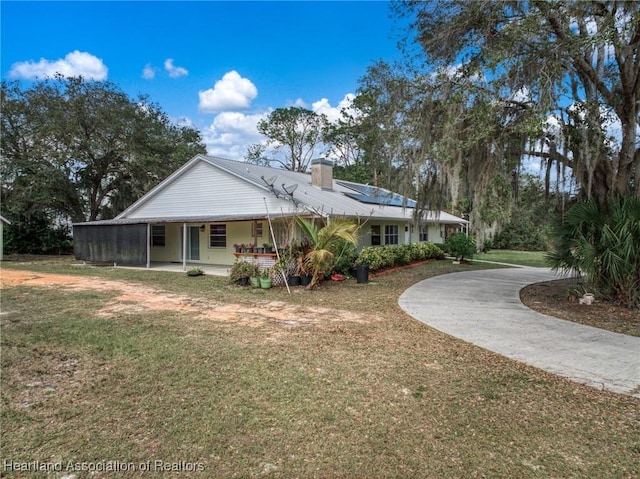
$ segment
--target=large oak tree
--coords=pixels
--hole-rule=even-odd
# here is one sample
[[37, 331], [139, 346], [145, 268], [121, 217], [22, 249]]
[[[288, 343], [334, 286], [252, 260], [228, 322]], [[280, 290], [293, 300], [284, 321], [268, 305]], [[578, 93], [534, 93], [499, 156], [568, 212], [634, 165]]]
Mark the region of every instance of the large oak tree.
[[[455, 0], [448, 2], [401, 1], [395, 3], [396, 13], [412, 19], [410, 35], [421, 48], [428, 68], [453, 68], [495, 102], [536, 113], [540, 124], [552, 115], [560, 128], [555, 131], [540, 129], [530, 144], [539, 140], [543, 144], [523, 151], [570, 168], [584, 195], [604, 204], [611, 198], [627, 194], [640, 195], [640, 158], [638, 136], [640, 93], [640, 3], [627, 1], [544, 1], [508, 2], [493, 0]], [[609, 127], [619, 125], [619, 132]], [[479, 123], [474, 126], [481, 129], [483, 125]]]
[[3, 214], [11, 218], [14, 229], [27, 228], [31, 218], [38, 218], [41, 225], [43, 218], [53, 227], [74, 222], [113, 217], [194, 155], [206, 151], [196, 130], [172, 124], [166, 113], [144, 96], [132, 99], [111, 82], [57, 77], [36, 82], [25, 90], [17, 83], [2, 83], [0, 100], [2, 109], [0, 154], [1, 160]]

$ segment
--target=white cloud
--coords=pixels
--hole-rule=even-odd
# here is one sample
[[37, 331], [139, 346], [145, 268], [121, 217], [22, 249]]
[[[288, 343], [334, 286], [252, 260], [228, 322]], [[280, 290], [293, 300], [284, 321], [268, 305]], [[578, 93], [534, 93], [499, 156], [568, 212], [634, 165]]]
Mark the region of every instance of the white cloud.
[[512, 101], [522, 103], [526, 103], [531, 101], [531, 96], [530, 91], [525, 85], [519, 89], [511, 93], [510, 100]]
[[188, 75], [188, 70], [182, 67], [178, 67], [173, 64], [174, 60], [171, 58], [167, 58], [164, 63], [164, 68], [171, 78], [176, 78]]
[[171, 122], [177, 125], [177, 126], [186, 127], [197, 129], [197, 128], [190, 118], [186, 116], [182, 116], [178, 117], [170, 117]]
[[563, 123], [560, 118], [559, 119], [557, 115], [553, 114], [548, 116], [545, 122], [544, 126], [547, 133], [557, 138], [559, 138], [562, 133]]
[[[461, 63], [454, 65], [447, 65], [438, 67], [431, 75], [432, 79], [444, 78], [450, 80], [465, 80], [465, 75], [467, 74], [465, 71], [466, 66]], [[466, 78], [466, 81], [475, 82], [484, 82], [484, 76], [481, 72], [476, 72]]]
[[155, 78], [157, 69], [149, 64], [146, 64], [144, 68], [142, 73], [142, 77], [145, 79], [153, 79]]
[[82, 76], [87, 79], [98, 80], [105, 80], [107, 77], [108, 69], [101, 59], [89, 53], [76, 50], [67, 54], [64, 58], [53, 61], [41, 58], [39, 62], [27, 61], [14, 63], [11, 68], [9, 74], [11, 78], [35, 79], [37, 78], [52, 77], [58, 72], [66, 77], [77, 76]]
[[221, 80], [217, 81], [212, 89], [205, 90], [199, 92], [199, 111], [205, 113], [212, 113], [226, 111], [232, 111], [243, 110], [249, 108], [251, 101], [257, 97], [258, 93], [257, 89], [253, 83], [249, 80], [240, 76], [236, 71], [230, 71], [223, 76]]
[[336, 107], [331, 106], [328, 99], [324, 98], [312, 104], [312, 111], [318, 114], [324, 114], [331, 123], [335, 123], [341, 116], [341, 109], [350, 109], [355, 96], [354, 94], [349, 93], [340, 101]]
[[447, 78], [453, 79], [458, 77], [462, 75], [464, 65], [460, 63], [455, 65], [446, 65], [438, 67], [432, 76], [443, 76]]
[[[615, 111], [606, 105], [601, 104], [599, 107], [599, 113], [601, 121], [601, 124], [607, 137], [607, 145], [616, 150], [620, 148], [622, 141], [622, 127], [620, 119], [615, 113]], [[584, 110], [585, 106], [582, 102], [574, 102], [569, 106], [568, 110], [577, 114], [579, 118], [583, 120], [586, 118], [586, 114]], [[640, 126], [637, 130], [640, 131]]]
[[224, 112], [217, 115], [210, 126], [201, 132], [208, 154], [234, 160], [243, 160], [246, 154], [246, 149], [250, 144], [259, 143], [265, 140], [257, 131], [257, 123], [261, 120], [267, 117], [268, 113], [258, 114], [245, 114], [238, 112]]
[[[266, 119], [272, 110], [261, 113], [249, 114], [231, 111], [224, 111], [216, 115], [210, 126], [200, 131], [207, 149], [208, 154], [234, 160], [245, 160], [247, 146], [254, 144], [267, 142], [265, 138], [257, 131], [257, 123], [261, 120]], [[334, 108], [325, 97], [313, 103], [311, 108], [314, 112], [327, 115], [329, 121], [336, 121], [339, 117], [341, 109], [350, 107], [355, 96], [348, 93]], [[298, 99], [296, 106], [307, 108], [306, 103]]]
[[303, 108], [307, 109], [308, 108], [308, 104], [303, 100], [304, 99], [298, 98], [293, 104], [294, 107]]

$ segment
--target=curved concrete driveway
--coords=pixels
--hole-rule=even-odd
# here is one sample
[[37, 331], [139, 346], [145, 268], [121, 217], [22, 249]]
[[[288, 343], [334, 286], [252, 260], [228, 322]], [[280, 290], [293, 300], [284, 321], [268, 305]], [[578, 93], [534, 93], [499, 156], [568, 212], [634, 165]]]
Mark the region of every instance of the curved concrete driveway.
[[436, 329], [481, 347], [569, 379], [598, 388], [640, 397], [640, 338], [611, 332], [551, 317], [536, 312], [521, 304], [519, 290], [528, 284], [557, 279], [549, 270], [541, 268], [510, 268], [456, 273], [439, 276], [422, 281], [405, 291], [399, 299], [400, 307], [416, 319]]

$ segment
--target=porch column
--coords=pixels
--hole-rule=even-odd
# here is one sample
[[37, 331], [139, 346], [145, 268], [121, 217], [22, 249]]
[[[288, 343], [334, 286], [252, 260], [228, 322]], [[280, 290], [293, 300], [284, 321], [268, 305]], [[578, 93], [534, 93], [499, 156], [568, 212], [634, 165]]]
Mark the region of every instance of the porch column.
[[147, 223], [147, 240], [146, 244], [147, 252], [147, 259], [146, 268], [150, 268], [151, 254], [151, 227], [150, 223]]
[[255, 246], [258, 247], [258, 241], [257, 228], [258, 222], [259, 221], [255, 220], [253, 222], [253, 228], [254, 238], [253, 236]]
[[183, 223], [183, 250], [182, 254], [183, 258], [183, 271], [185, 271], [186, 273], [187, 268], [186, 264], [187, 260], [186, 261], [187, 251], [187, 227], [186, 223]]

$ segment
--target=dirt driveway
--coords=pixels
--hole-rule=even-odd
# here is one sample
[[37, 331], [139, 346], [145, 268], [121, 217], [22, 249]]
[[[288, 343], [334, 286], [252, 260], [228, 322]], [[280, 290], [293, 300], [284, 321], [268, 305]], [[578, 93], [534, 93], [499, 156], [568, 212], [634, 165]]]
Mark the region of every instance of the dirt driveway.
[[84, 276], [75, 276], [6, 269], [2, 269], [0, 276], [0, 288], [4, 289], [20, 285], [38, 288], [61, 288], [70, 291], [92, 290], [99, 291], [116, 291], [117, 295], [96, 312], [97, 316], [106, 318], [149, 311], [178, 311], [203, 319], [245, 323], [249, 325], [259, 325], [266, 321], [276, 322], [285, 327], [292, 327], [304, 325], [316, 325], [339, 322], [353, 322], [362, 323], [369, 322], [364, 317], [352, 312], [318, 307], [311, 308], [288, 304], [280, 301], [256, 301], [251, 304], [226, 303], [167, 292], [149, 287], [144, 284]]

